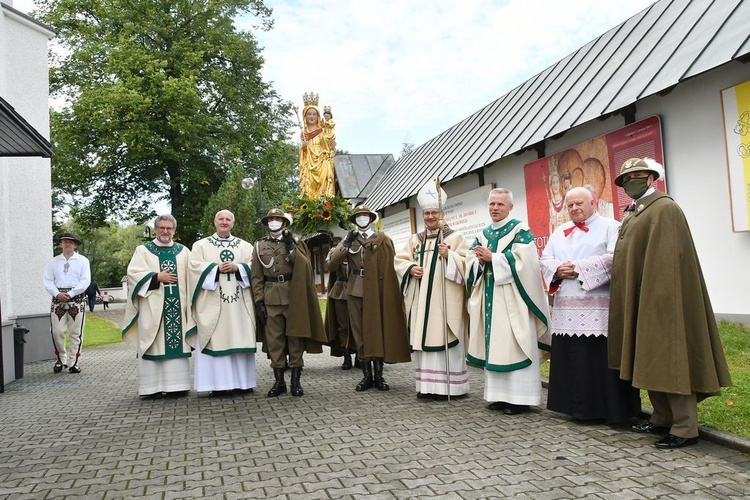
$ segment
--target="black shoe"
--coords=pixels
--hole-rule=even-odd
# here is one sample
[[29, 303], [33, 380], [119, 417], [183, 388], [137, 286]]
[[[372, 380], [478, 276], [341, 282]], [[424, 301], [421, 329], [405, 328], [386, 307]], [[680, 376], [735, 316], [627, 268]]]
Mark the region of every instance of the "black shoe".
[[363, 377], [356, 387], [356, 392], [361, 392], [369, 389], [373, 387], [374, 385], [372, 370], [372, 363], [369, 361], [365, 362], [362, 362]]
[[631, 430], [641, 433], [658, 434], [665, 434], [669, 432], [670, 428], [662, 426], [658, 426], [650, 422], [635, 424], [631, 426]]
[[70, 373], [81, 373], [81, 369], [80, 368], [77, 364], [70, 367], [69, 370]]
[[65, 368], [67, 368], [67, 365], [62, 364], [58, 359], [53, 367], [53, 372], [55, 373], [59, 373]]
[[189, 390], [184, 390], [182, 391], [177, 391], [167, 392], [163, 395], [167, 398], [180, 398], [185, 397], [189, 394]]
[[523, 405], [507, 404], [507, 407], [502, 410], [503, 414], [508, 415], [518, 415], [526, 412], [530, 409], [528, 405]]
[[300, 397], [304, 395], [304, 392], [300, 382], [302, 367], [295, 367], [291, 369], [291, 395], [295, 397]]
[[351, 355], [348, 350], [346, 350], [343, 355], [343, 360], [342, 367], [341, 365], [342, 370], [349, 370], [353, 367]]
[[216, 390], [218, 391], [214, 391], [210, 392], [209, 397], [212, 398], [220, 398], [225, 397], [231, 395], [231, 391], [227, 390]]
[[276, 397], [287, 392], [287, 387], [285, 383], [284, 376], [284, 368], [274, 368], [273, 370], [275, 378], [275, 382], [271, 389], [267, 392], [267, 397]]
[[496, 401], [498, 402], [494, 402], [487, 406], [487, 408], [494, 411], [498, 411], [502, 412], [504, 410], [508, 407], [508, 403], [501, 401]]
[[694, 445], [698, 443], [698, 437], [686, 438], [676, 436], [668, 433], [665, 437], [655, 442], [655, 447], [663, 449], [674, 449]]
[[242, 395], [255, 393], [253, 388], [241, 389], [239, 389], [237, 388], [232, 390], [233, 393]]
[[383, 372], [384, 362], [380, 360], [372, 361], [373, 369], [373, 381], [374, 385], [378, 390], [385, 391], [389, 390], [389, 386], [384, 379]]
[[139, 397], [144, 400], [151, 400], [160, 399], [165, 396], [163, 396], [162, 392], [158, 392], [150, 394], [142, 395]]

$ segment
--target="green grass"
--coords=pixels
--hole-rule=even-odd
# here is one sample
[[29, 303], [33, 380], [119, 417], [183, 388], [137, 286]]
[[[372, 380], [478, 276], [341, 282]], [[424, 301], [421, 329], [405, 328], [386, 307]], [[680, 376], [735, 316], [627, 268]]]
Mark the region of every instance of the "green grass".
[[[721, 395], [709, 398], [699, 403], [699, 420], [700, 424], [750, 439], [750, 327], [738, 324], [726, 322], [719, 322], [719, 329], [732, 379], [734, 386], [723, 389]], [[646, 392], [641, 390], [641, 398], [643, 407], [651, 409], [651, 405]], [[549, 361], [541, 365], [542, 378], [549, 378]]]
[[116, 324], [110, 321], [90, 315], [86, 319], [84, 329], [84, 347], [92, 347], [122, 342], [122, 333], [120, 327]]

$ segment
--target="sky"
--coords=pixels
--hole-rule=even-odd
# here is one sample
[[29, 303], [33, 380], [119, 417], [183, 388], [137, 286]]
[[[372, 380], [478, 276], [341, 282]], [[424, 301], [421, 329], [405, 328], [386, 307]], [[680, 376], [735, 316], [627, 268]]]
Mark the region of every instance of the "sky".
[[[267, 0], [265, 4], [273, 9], [274, 28], [268, 32], [253, 31], [260, 42], [265, 60], [263, 75], [283, 99], [302, 107], [302, 93], [314, 92], [320, 95], [320, 106], [331, 106], [336, 123], [337, 147], [353, 154], [392, 154], [398, 159], [405, 143], [419, 146], [510, 91], [528, 79], [652, 4], [655, 0], [503, 0], [370, 0]], [[14, 7], [26, 13], [34, 9], [32, 0], [14, 0]], [[238, 28], [249, 29], [256, 24], [251, 18], [237, 20]], [[296, 126], [291, 132], [295, 138], [300, 134]]]

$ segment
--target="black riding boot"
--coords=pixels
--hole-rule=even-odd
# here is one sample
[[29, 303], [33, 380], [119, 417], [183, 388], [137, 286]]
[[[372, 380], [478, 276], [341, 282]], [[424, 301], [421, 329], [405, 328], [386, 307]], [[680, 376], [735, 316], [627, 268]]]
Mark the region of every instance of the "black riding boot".
[[278, 396], [287, 392], [287, 389], [284, 378], [284, 368], [274, 368], [273, 370], [275, 378], [275, 382], [274, 384], [267, 394], [267, 397], [274, 397]]
[[298, 397], [303, 396], [304, 392], [300, 382], [302, 367], [293, 367], [291, 370], [291, 392], [292, 396]]
[[362, 361], [361, 364], [362, 364], [363, 378], [356, 387], [356, 391], [361, 392], [373, 387], [373, 383], [372, 366], [371, 362], [367, 361]]
[[385, 381], [383, 377], [383, 370], [384, 362], [381, 360], [373, 361], [374, 375], [374, 384], [377, 389], [383, 391], [389, 390], [389, 385]]
[[353, 367], [352, 363], [351, 352], [348, 348], [344, 348], [343, 353], [343, 362], [342, 367], [341, 365], [342, 370], [349, 370]]

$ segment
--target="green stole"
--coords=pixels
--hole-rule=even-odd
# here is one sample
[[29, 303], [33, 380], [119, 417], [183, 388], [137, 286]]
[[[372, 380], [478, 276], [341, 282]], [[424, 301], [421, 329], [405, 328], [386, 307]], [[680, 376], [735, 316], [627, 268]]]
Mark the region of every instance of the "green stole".
[[[424, 315], [424, 319], [422, 337], [422, 350], [426, 352], [429, 351], [441, 351], [445, 350], [445, 346], [426, 346], [427, 331], [430, 315], [430, 308], [432, 297], [433, 286], [435, 282], [435, 272], [439, 264], [438, 259], [439, 254], [438, 249], [437, 235], [427, 236], [426, 232], [419, 236], [421, 245], [415, 251], [415, 253], [419, 252], [419, 266], [424, 268], [425, 253], [429, 239], [433, 239], [435, 243], [432, 250], [432, 256], [430, 262], [430, 270], [428, 276], [423, 276], [422, 280], [416, 284], [419, 288], [425, 280], [427, 283], [427, 299], [425, 305], [426, 310]], [[448, 344], [448, 348], [455, 347], [459, 343], [458, 338]], [[445, 281], [445, 275], [441, 278]], [[441, 285], [445, 286], [444, 281]]]
[[[142, 359], [157, 360], [184, 357], [189, 357], [190, 353], [183, 352], [183, 343], [184, 339], [182, 334], [181, 303], [178, 283], [164, 284], [164, 302], [162, 316], [165, 335], [165, 354], [157, 356], [144, 354]], [[170, 247], [163, 247], [155, 245], [151, 240], [144, 245], [148, 250], [159, 258], [159, 270], [177, 274], [177, 256], [184, 248], [183, 244], [175, 243]]]

